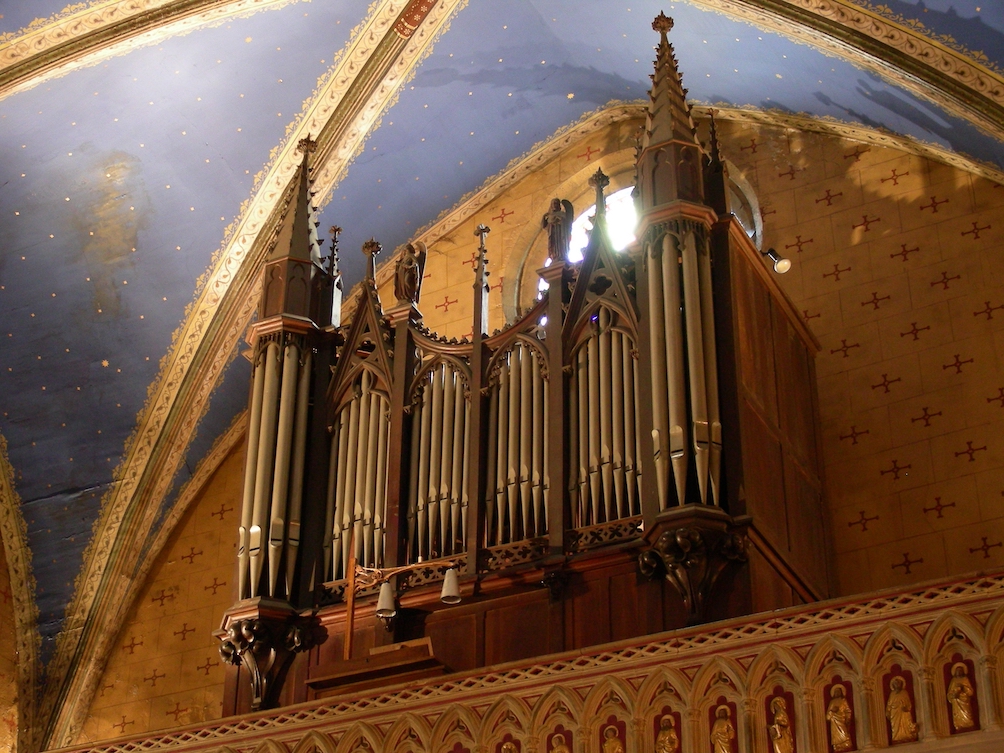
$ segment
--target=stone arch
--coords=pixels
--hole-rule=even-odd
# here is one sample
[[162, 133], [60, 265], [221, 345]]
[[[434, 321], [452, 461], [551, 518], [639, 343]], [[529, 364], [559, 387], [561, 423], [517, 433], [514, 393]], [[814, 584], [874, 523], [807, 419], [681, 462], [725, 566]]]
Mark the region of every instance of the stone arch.
[[288, 749], [286, 745], [276, 740], [270, 739], [266, 739], [260, 743], [253, 749], [253, 753], [288, 753]]
[[751, 738], [747, 699], [746, 673], [734, 659], [717, 656], [701, 668], [694, 678], [689, 706], [695, 718], [694, 750], [711, 750], [712, 717], [717, 718], [717, 710], [723, 705], [727, 707], [736, 738], [740, 743]]
[[292, 753], [335, 753], [335, 744], [330, 738], [314, 730], [307, 733], [295, 746]]
[[383, 741], [379, 732], [375, 728], [368, 724], [356, 722], [343, 733], [336, 748], [335, 753], [377, 753], [382, 750]]
[[664, 667], [650, 676], [640, 687], [638, 691], [633, 722], [638, 743], [638, 750], [642, 753], [653, 753], [658, 729], [667, 708], [675, 720], [675, 730], [679, 740], [679, 750], [691, 750], [692, 746], [687, 700], [690, 695], [690, 682], [682, 672], [674, 668]]
[[467, 707], [453, 703], [435, 723], [430, 736], [430, 750], [437, 751], [449, 751], [458, 743], [473, 751], [476, 745], [475, 740], [480, 738], [480, 725], [476, 717]]
[[923, 665], [923, 648], [917, 636], [898, 623], [886, 623], [869, 638], [864, 651], [864, 666], [869, 669], [865, 680], [866, 692], [869, 696], [871, 726], [869, 731], [873, 742], [883, 747], [891, 743], [887, 717], [886, 680], [897, 666], [908, 676], [909, 684], [912, 684], [913, 719], [917, 726], [916, 739], [922, 741], [931, 737], [933, 731], [930, 711], [932, 700], [929, 690], [931, 675], [930, 668]]
[[754, 750], [760, 749], [767, 751], [771, 749], [768, 727], [773, 723], [775, 714], [768, 706], [776, 703], [773, 698], [781, 698], [790, 723], [790, 730], [799, 750], [810, 750], [810, 742], [807, 735], [809, 711], [803, 691], [804, 667], [802, 659], [788, 647], [772, 645], [757, 656], [747, 673], [747, 697], [750, 702], [748, 711], [754, 734]]
[[830, 689], [835, 685], [838, 678], [845, 688], [844, 693], [845, 699], [850, 696], [853, 730], [859, 748], [872, 743], [872, 737], [870, 733], [872, 708], [865, 702], [864, 685], [864, 673], [862, 667], [862, 653], [859, 647], [845, 636], [831, 633], [823, 637], [810, 651], [805, 660], [804, 679], [804, 690], [809, 700], [809, 720], [810, 735], [819, 741], [817, 748], [825, 749], [828, 736], [826, 713], [831, 698]]
[[520, 742], [521, 753], [527, 753], [526, 748], [530, 731], [530, 711], [522, 700], [511, 695], [507, 694], [502, 696], [492, 705], [484, 716], [481, 725], [481, 733], [477, 736], [479, 741], [488, 753], [494, 753], [495, 747], [503, 741], [508, 734]]
[[588, 753], [601, 751], [600, 737], [602, 730], [609, 726], [609, 719], [614, 718], [617, 723], [613, 726], [619, 726], [623, 735], [621, 740], [626, 750], [637, 750], [637, 744], [632, 723], [635, 706], [635, 692], [628, 684], [615, 677], [606, 677], [591, 688], [584, 702], [581, 728], [583, 744], [580, 748]]
[[432, 735], [428, 723], [423, 719], [407, 711], [400, 716], [388, 731], [384, 739], [386, 753], [420, 753], [430, 749]]
[[939, 735], [946, 736], [952, 734], [950, 707], [948, 698], [949, 678], [955, 664], [961, 662], [966, 668], [964, 672], [975, 686], [976, 695], [975, 704], [978, 727], [987, 727], [988, 713], [993, 717], [993, 702], [990, 690], [992, 681], [987, 671], [986, 653], [983, 628], [970, 616], [955, 610], [951, 610], [942, 614], [926, 632], [924, 644], [924, 665], [931, 670], [932, 710], [932, 725]]
[[581, 732], [579, 721], [583, 717], [581, 700], [574, 693], [564, 687], [555, 685], [551, 687], [534, 705], [530, 719], [530, 733], [538, 751], [547, 751], [546, 739], [559, 724], [572, 731], [576, 738], [569, 747], [576, 749], [581, 745]]

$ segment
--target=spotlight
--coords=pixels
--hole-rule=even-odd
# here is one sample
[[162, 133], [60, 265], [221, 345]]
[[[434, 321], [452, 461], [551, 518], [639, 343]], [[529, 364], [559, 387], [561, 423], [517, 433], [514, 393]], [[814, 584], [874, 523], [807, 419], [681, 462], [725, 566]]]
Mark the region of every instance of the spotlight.
[[792, 264], [790, 260], [779, 255], [774, 248], [770, 248], [768, 251], [763, 253], [763, 256], [768, 257], [773, 264], [774, 271], [779, 274], [783, 274], [789, 271]]

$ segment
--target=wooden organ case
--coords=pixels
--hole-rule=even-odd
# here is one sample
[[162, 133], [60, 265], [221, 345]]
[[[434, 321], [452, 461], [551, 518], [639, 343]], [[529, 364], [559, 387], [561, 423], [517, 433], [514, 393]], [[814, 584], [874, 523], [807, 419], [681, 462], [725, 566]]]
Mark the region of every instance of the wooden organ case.
[[[446, 341], [423, 327], [419, 305], [425, 248], [410, 246], [397, 259], [394, 306], [383, 308], [375, 284], [376, 242], [364, 244], [368, 269], [347, 325], [340, 325], [341, 286], [335, 263], [322, 264], [309, 188], [311, 141], [301, 142], [303, 162], [289, 189], [265, 269], [260, 310], [251, 335], [254, 363], [238, 557], [240, 599], [224, 616], [218, 636], [229, 667], [224, 712], [230, 715], [439, 673], [467, 670], [825, 598], [827, 541], [822, 528], [813, 339], [730, 209], [728, 177], [712, 121], [708, 147], [698, 142], [668, 34], [673, 22], [661, 14], [652, 25], [660, 36], [648, 117], [636, 163], [637, 242], [617, 253], [606, 239], [602, 171], [591, 179], [597, 195], [595, 227], [581, 263], [566, 259], [570, 215], [556, 199], [542, 223], [549, 236], [549, 262], [537, 272], [549, 288], [503, 331], [487, 334], [488, 229], [479, 225], [480, 247], [474, 276], [472, 338]], [[442, 604], [439, 589], [448, 573], [459, 577], [460, 604]]]

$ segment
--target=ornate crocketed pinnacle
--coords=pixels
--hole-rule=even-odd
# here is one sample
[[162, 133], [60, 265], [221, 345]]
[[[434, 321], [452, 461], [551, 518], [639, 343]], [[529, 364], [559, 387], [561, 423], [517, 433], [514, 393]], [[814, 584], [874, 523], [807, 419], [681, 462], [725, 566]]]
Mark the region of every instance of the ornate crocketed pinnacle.
[[663, 34], [668, 34], [674, 26], [674, 20], [670, 17], [666, 16], [664, 12], [660, 12], [660, 14], [653, 20], [652, 25], [653, 30], [657, 31]]
[[305, 154], [310, 154], [316, 152], [318, 145], [316, 141], [312, 139], [309, 133], [306, 137], [298, 141], [297, 144], [296, 150]]
[[609, 185], [610, 181], [609, 177], [604, 174], [602, 169], [598, 169], [589, 179], [587, 184], [595, 190], [595, 197], [596, 217], [605, 217], [605, 202], [604, 189]]

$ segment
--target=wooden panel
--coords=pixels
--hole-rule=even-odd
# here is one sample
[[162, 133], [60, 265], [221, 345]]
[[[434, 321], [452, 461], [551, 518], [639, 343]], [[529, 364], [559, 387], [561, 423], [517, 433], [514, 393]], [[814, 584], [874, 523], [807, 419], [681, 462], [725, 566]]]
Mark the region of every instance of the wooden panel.
[[572, 645], [567, 648], [579, 648], [611, 641], [609, 580], [606, 576], [599, 579], [584, 580], [584, 588], [576, 590], [573, 603]]
[[479, 624], [485, 614], [481, 612], [457, 615], [445, 610], [443, 619], [429, 619], [426, 623], [426, 633], [432, 640], [434, 656], [448, 667], [450, 671], [461, 671], [478, 667], [478, 656], [477, 645]]
[[546, 654], [549, 646], [548, 628], [550, 623], [547, 599], [547, 591], [532, 594], [534, 600], [527, 603], [519, 603], [487, 611], [485, 615], [485, 664], [489, 665]]
[[775, 359], [779, 400], [780, 430], [808, 472], [817, 473], [815, 434], [815, 416], [812, 393], [815, 388], [809, 365], [810, 357], [804, 343], [788, 321], [784, 312], [778, 307], [773, 307]]
[[758, 528], [764, 532], [779, 550], [786, 551], [788, 542], [788, 530], [784, 497], [782, 458], [780, 443], [747, 402], [742, 403], [742, 432], [743, 462], [748, 513], [754, 517]]
[[790, 561], [801, 574], [811, 581], [811, 585], [821, 594], [827, 594], [827, 575], [826, 566], [828, 549], [823, 518], [821, 496], [818, 485], [808, 478], [790, 455], [786, 455], [784, 468], [788, 522], [790, 533]]
[[609, 583], [609, 599], [611, 640], [619, 640], [663, 631], [662, 598], [661, 592], [664, 579], [648, 580], [636, 572], [611, 576]]
[[783, 579], [768, 563], [756, 549], [751, 548], [749, 552], [749, 568], [754, 612], [768, 611], [789, 606], [793, 603], [791, 589]]
[[738, 326], [738, 341], [741, 382], [768, 421], [774, 424], [778, 424], [776, 382], [773, 349], [771, 298], [758, 279], [745, 258], [737, 255], [733, 257], [733, 276], [735, 287], [735, 304]]

